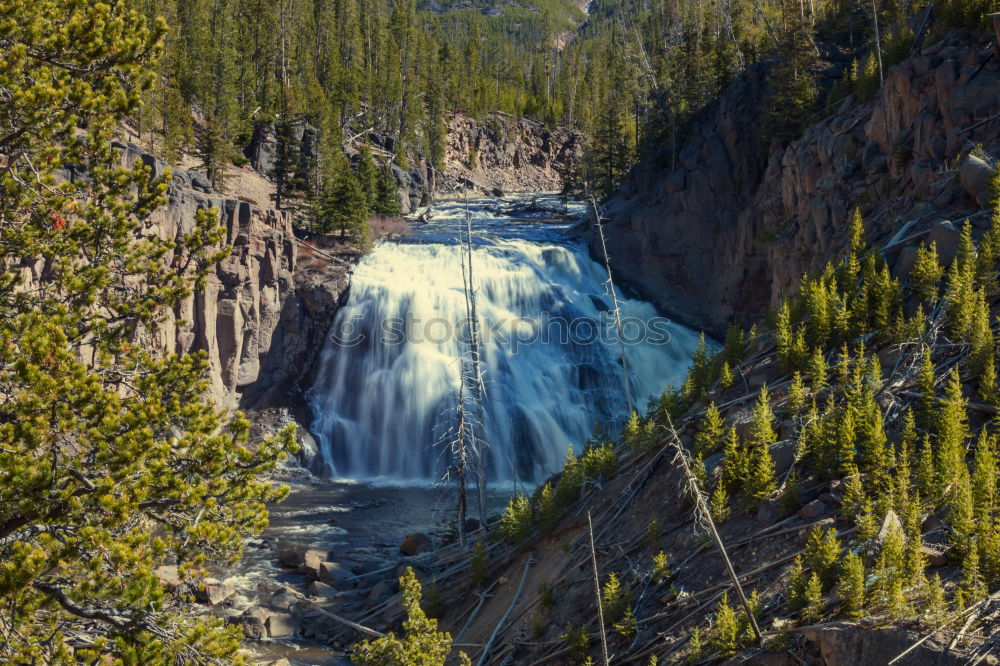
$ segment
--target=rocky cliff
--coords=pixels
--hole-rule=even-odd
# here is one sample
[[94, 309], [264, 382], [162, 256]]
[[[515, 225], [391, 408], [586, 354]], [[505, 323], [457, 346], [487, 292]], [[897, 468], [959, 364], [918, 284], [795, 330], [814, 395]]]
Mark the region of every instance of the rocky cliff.
[[[176, 238], [190, 231], [198, 209], [217, 208], [231, 254], [216, 266], [204, 290], [191, 295], [175, 310], [173, 319], [164, 324], [149, 343], [158, 349], [180, 353], [204, 350], [209, 356], [210, 397], [226, 409], [276, 394], [272, 389], [288, 390], [306, 366], [304, 361], [327, 329], [341, 292], [346, 291], [348, 263], [329, 257], [318, 265], [311, 255], [304, 264], [288, 213], [275, 210], [267, 200], [270, 184], [247, 170], [236, 170], [228, 180], [227, 193], [216, 192], [203, 174], [174, 167], [168, 191], [168, 205], [153, 213], [150, 231], [163, 238]], [[152, 169], [154, 176], [161, 176], [168, 165], [131, 143], [120, 143], [122, 163], [127, 166], [140, 159]]]
[[503, 114], [495, 114], [482, 123], [461, 115], [451, 116], [448, 125], [447, 166], [437, 185], [438, 192], [445, 195], [457, 193], [469, 188], [475, 191], [532, 192], [561, 190], [572, 177], [583, 155], [583, 138], [579, 133], [565, 128], [547, 129], [542, 124], [526, 119], [516, 120]]
[[[701, 115], [677, 154], [661, 154], [636, 168], [619, 193], [606, 205], [608, 246], [617, 274], [653, 300], [661, 309], [717, 336], [723, 334], [729, 320], [749, 320], [795, 284], [803, 272], [815, 270], [845, 247], [849, 215], [856, 205], [864, 212], [869, 240], [884, 245], [905, 227], [905, 232], [886, 251], [890, 264], [905, 272], [915, 244], [946, 220], [957, 221], [980, 211], [990, 155], [1000, 146], [1000, 61], [992, 57], [990, 43], [967, 33], [952, 33], [947, 39], [924, 49], [888, 71], [879, 97], [865, 104], [851, 96], [787, 146], [769, 147], [759, 135], [761, 115], [767, 99], [763, 68], [752, 69]], [[934, 233], [954, 237], [950, 226]], [[985, 215], [972, 218], [983, 225]]]

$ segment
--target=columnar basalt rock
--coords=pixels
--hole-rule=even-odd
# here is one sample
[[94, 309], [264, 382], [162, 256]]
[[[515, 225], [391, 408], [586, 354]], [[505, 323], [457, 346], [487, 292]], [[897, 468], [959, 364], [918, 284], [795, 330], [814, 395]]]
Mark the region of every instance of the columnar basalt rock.
[[[180, 238], [192, 229], [196, 213], [201, 209], [216, 208], [225, 231], [224, 242], [231, 252], [210, 274], [204, 289], [194, 293], [176, 308], [173, 317], [145, 340], [153, 349], [181, 353], [205, 350], [209, 361], [210, 397], [223, 408], [235, 408], [246, 394], [258, 398], [274, 387], [287, 388], [305, 370], [301, 362], [312, 343], [326, 331], [341, 293], [347, 288], [347, 266], [326, 261], [320, 269], [308, 261], [308, 276], [301, 285], [296, 282], [299, 252], [289, 213], [214, 191], [203, 175], [174, 167], [167, 195], [169, 203], [152, 214], [146, 232], [164, 238]], [[154, 176], [162, 176], [167, 165], [132, 144], [118, 144], [124, 167], [140, 159], [151, 168]]]

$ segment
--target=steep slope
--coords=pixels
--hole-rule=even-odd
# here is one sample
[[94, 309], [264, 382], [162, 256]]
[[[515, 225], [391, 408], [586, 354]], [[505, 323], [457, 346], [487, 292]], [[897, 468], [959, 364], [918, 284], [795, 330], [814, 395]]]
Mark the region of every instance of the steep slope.
[[[637, 167], [616, 196], [606, 204], [608, 245], [616, 272], [669, 313], [720, 337], [732, 317], [745, 322], [771, 304], [806, 271], [814, 270], [845, 247], [847, 222], [854, 207], [861, 206], [870, 240], [886, 241], [907, 224], [908, 245], [941, 220], [958, 220], [981, 209], [975, 198], [984, 190], [982, 162], [965, 163], [968, 153], [979, 144], [988, 155], [1000, 153], [1000, 124], [992, 118], [1000, 109], [1000, 63], [992, 55], [990, 42], [966, 33], [953, 33], [948, 39], [927, 48], [887, 72], [885, 84], [875, 101], [860, 103], [853, 96], [787, 146], [769, 148], [760, 135], [761, 113], [767, 101], [763, 68], [753, 68], [702, 115], [676, 156], [663, 154]], [[961, 171], [964, 188], [953, 186]], [[890, 254], [891, 260], [903, 247], [898, 245]]]

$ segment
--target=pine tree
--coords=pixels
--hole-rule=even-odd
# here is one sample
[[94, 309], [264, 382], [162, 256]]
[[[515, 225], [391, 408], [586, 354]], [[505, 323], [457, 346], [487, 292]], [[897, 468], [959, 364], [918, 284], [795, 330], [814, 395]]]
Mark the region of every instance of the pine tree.
[[370, 145], [366, 142], [360, 147], [357, 168], [357, 178], [366, 202], [366, 210], [373, 215], [377, 210], [379, 193], [378, 188], [379, 173], [373, 159]]
[[724, 450], [722, 483], [725, 484], [730, 494], [742, 491], [749, 474], [749, 460], [746, 449], [743, 445], [734, 427], [730, 427], [724, 443]]
[[817, 394], [826, 388], [827, 368], [825, 357], [821, 348], [817, 347], [813, 351], [810, 357], [808, 372], [810, 379], [813, 393]]
[[850, 230], [850, 241], [847, 257], [844, 264], [842, 274], [841, 289], [848, 294], [853, 293], [856, 289], [861, 272], [864, 255], [867, 249], [863, 241], [864, 227], [860, 208], [855, 208], [852, 215]]
[[889, 529], [883, 542], [876, 566], [877, 581], [875, 590], [885, 603], [891, 603], [894, 592], [893, 586], [903, 580], [905, 572], [905, 546], [903, 530], [897, 526]]
[[993, 333], [990, 326], [990, 309], [983, 291], [976, 291], [974, 299], [972, 321], [968, 339], [970, 346], [969, 368], [978, 375], [983, 373], [987, 365], [993, 363], [995, 343]]
[[936, 625], [940, 623], [947, 610], [947, 603], [943, 586], [939, 574], [935, 573], [928, 585], [928, 589], [926, 605], [926, 616], [931, 624]]
[[792, 414], [798, 414], [806, 407], [806, 389], [800, 372], [796, 371], [793, 375], [792, 381], [788, 391], [788, 406]]
[[688, 645], [686, 657], [689, 664], [697, 664], [702, 660], [704, 648], [700, 627], [695, 627], [691, 635]]
[[778, 46], [779, 56], [778, 64], [771, 71], [768, 78], [768, 87], [772, 91], [764, 124], [765, 135], [783, 142], [797, 137], [806, 118], [811, 114], [817, 99], [816, 85], [810, 70], [815, 66], [815, 54], [812, 35], [813, 25], [801, 16], [798, 5], [790, 0], [780, 2], [783, 29], [780, 34]]
[[976, 271], [976, 280], [982, 286], [982, 290], [990, 294], [996, 293], [997, 287], [997, 282], [994, 276], [998, 261], [1000, 261], [1000, 210], [997, 206], [997, 194], [1000, 194], [1000, 182], [997, 175], [998, 169], [995, 167], [990, 186], [992, 205], [994, 209], [991, 219], [991, 223], [989, 228], [982, 238], [978, 247]]
[[939, 284], [944, 274], [944, 270], [939, 262], [935, 242], [931, 242], [929, 246], [920, 245], [916, 253], [916, 259], [909, 275], [911, 289], [914, 295], [922, 301], [928, 303], [936, 302], [939, 292]]
[[996, 507], [997, 477], [998, 472], [994, 444], [994, 439], [985, 428], [980, 432], [977, 442], [973, 466], [972, 487], [974, 514], [981, 524], [989, 523]]
[[402, 209], [399, 192], [394, 175], [390, 167], [387, 165], [380, 170], [378, 175], [376, 200], [373, 209], [376, 214], [391, 218], [398, 218], [402, 213]]
[[659, 551], [653, 558], [653, 566], [652, 579], [653, 583], [658, 585], [666, 582], [671, 578], [672, 574], [669, 568], [666, 555], [663, 551]]
[[412, 568], [408, 567], [399, 580], [402, 597], [402, 606], [408, 617], [403, 623], [404, 636], [400, 637], [391, 632], [382, 638], [362, 641], [355, 645], [352, 660], [360, 666], [444, 666], [451, 649], [451, 637], [447, 632], [437, 632], [437, 620], [428, 618], [421, 606], [422, 588]]
[[931, 357], [931, 352], [929, 348], [925, 348], [922, 358], [918, 378], [918, 390], [920, 394], [917, 413], [917, 423], [924, 431], [933, 431], [936, 425], [935, 421], [937, 405], [935, 383], [935, 369]]
[[953, 480], [949, 496], [947, 523], [950, 529], [949, 538], [952, 556], [956, 558], [962, 558], [966, 556], [973, 544], [977, 525], [972, 490], [967, 470], [963, 469]]
[[818, 576], [824, 590], [830, 589], [836, 581], [842, 548], [838, 538], [836, 528], [831, 528], [825, 533], [820, 526], [816, 524], [811, 531], [807, 539], [805, 550], [805, 560], [814, 573]]
[[986, 596], [986, 586], [980, 568], [980, 551], [977, 542], [972, 542], [967, 549], [962, 562], [962, 576], [961, 589], [964, 593], [967, 601], [972, 602], [978, 601]]
[[740, 647], [739, 640], [739, 622], [733, 609], [729, 604], [728, 591], [724, 591], [717, 607], [711, 639], [711, 645], [725, 657], [736, 653]]
[[713, 454], [723, 439], [724, 422], [714, 402], [710, 402], [700, 423], [698, 432], [694, 440], [694, 454], [702, 457]]
[[351, 234], [353, 243], [363, 251], [367, 250], [371, 242], [367, 220], [368, 214], [364, 193], [358, 180], [345, 157], [340, 156], [333, 171], [331, 181], [326, 185], [322, 203], [322, 215], [320, 229], [327, 232], [339, 230], [341, 240], [346, 240], [347, 234]]
[[935, 461], [936, 483], [939, 495], [943, 496], [947, 487], [951, 485], [960, 475], [967, 477], [968, 473], [964, 460], [966, 451], [965, 442], [968, 435], [965, 402], [962, 392], [962, 386], [957, 368], [953, 367], [950, 373], [942, 406], [937, 415], [937, 430], [938, 442]]
[[971, 234], [971, 225], [967, 220], [961, 234], [957, 256], [948, 269], [945, 294], [946, 304], [945, 308], [947, 329], [953, 337], [963, 340], [968, 339], [975, 314], [976, 297], [974, 284], [976, 263], [976, 256]]
[[[248, 446], [250, 425], [241, 414], [225, 415], [206, 397], [208, 360], [205, 353], [158, 354], [136, 341], [157, 338], [161, 327], [195, 290], [203, 289], [225, 251], [218, 210], [199, 210], [178, 238], [162, 239], [151, 231], [151, 214], [166, 201], [167, 178], [153, 179], [143, 162], [121, 168], [122, 154], [110, 144], [116, 129], [135, 113], [154, 80], [152, 66], [166, 27], [160, 22], [148, 23], [127, 3], [98, 3], [79, 0], [14, 1], [3, 4], [0, 124], [4, 164], [0, 187], [0, 234], [4, 239], [0, 281], [7, 295], [0, 308], [0, 386], [6, 417], [0, 433], [0, 602], [4, 610], [0, 660], [4, 663], [228, 663], [241, 660], [239, 631], [191, 612], [186, 603], [166, 593], [153, 571], [172, 562], [187, 584], [201, 585], [207, 567], [238, 559], [246, 539], [260, 532], [267, 523], [266, 505], [288, 492], [267, 478], [277, 462], [296, 447], [292, 430]], [[45, 269], [32, 278], [22, 271], [23, 261], [44, 256]], [[70, 171], [87, 177], [65, 178]]]
[[470, 566], [473, 580], [477, 586], [482, 587], [487, 580], [489, 560], [486, 545], [482, 539], [477, 539], [473, 546], [472, 553], [470, 557]]
[[916, 487], [922, 497], [926, 500], [932, 498], [935, 492], [935, 467], [933, 449], [929, 437], [925, 434], [922, 440], [915, 476]]
[[775, 317], [775, 342], [779, 358], [784, 368], [789, 370], [797, 366], [793, 354], [794, 334], [792, 330], [791, 315], [790, 308], [787, 300], [783, 300], [779, 305]]
[[814, 621], [819, 619], [823, 616], [825, 603], [824, 602], [822, 585], [817, 573], [813, 572], [807, 581], [803, 595], [804, 603], [802, 614], [805, 619]]
[[625, 424], [622, 437], [623, 444], [630, 450], [639, 450], [643, 448], [645, 444], [643, 426], [637, 412], [633, 411], [629, 419]]
[[555, 492], [551, 484], [547, 482], [541, 488], [538, 492], [538, 497], [536, 505], [536, 509], [539, 521], [539, 527], [542, 533], [550, 533], [555, 527], [559, 517], [559, 506], [556, 500]]
[[979, 379], [977, 387], [977, 395], [984, 403], [996, 406], [998, 402], [996, 362], [994, 357], [991, 353], [985, 360]]
[[769, 448], [778, 439], [773, 427], [774, 416], [771, 409], [767, 387], [763, 386], [751, 416], [749, 450], [749, 466], [745, 492], [753, 505], [759, 505], [775, 490], [774, 464]]
[[923, 550], [924, 543], [922, 529], [922, 523], [919, 508], [915, 501], [909, 501], [904, 510], [904, 529], [906, 533], [905, 559], [904, 566], [904, 581], [907, 586], [921, 588], [926, 584], [925, 572], [927, 565], [927, 558]]
[[789, 611], [794, 613], [800, 611], [805, 605], [805, 590], [808, 579], [806, 575], [801, 555], [795, 557], [789, 574], [788, 589], [787, 594], [789, 602]]
[[714, 489], [709, 502], [709, 507], [712, 518], [716, 523], [721, 524], [728, 519], [730, 514], [729, 499], [725, 484], [719, 483]]
[[865, 593], [865, 568], [862, 560], [858, 555], [850, 554], [843, 562], [841, 574], [838, 584], [838, 591], [845, 604], [845, 614], [852, 619], [859, 619], [864, 616]]
[[723, 364], [720, 370], [719, 379], [719, 385], [721, 389], [725, 390], [731, 387], [735, 381], [731, 370], [728, 361], [723, 361]]
[[862, 500], [860, 509], [856, 515], [855, 519], [857, 530], [858, 539], [863, 542], [869, 542], [875, 537], [878, 527], [872, 502], [870, 497], [866, 496]]
[[301, 180], [300, 176], [301, 142], [297, 136], [300, 125], [288, 114], [284, 114], [275, 124], [275, 158], [274, 165], [271, 175], [275, 183], [275, 207], [280, 210], [288, 207], [289, 200], [299, 193]]
[[526, 546], [531, 536], [533, 514], [531, 502], [524, 494], [519, 493], [511, 497], [500, 522], [501, 533], [507, 541], [521, 549]]

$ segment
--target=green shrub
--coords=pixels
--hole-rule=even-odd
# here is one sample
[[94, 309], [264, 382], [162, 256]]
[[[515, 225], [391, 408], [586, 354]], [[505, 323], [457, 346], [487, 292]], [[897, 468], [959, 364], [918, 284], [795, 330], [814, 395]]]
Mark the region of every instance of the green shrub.
[[530, 539], [533, 515], [531, 504], [527, 497], [519, 492], [510, 499], [501, 521], [501, 532], [506, 540], [521, 549], [525, 547]]

